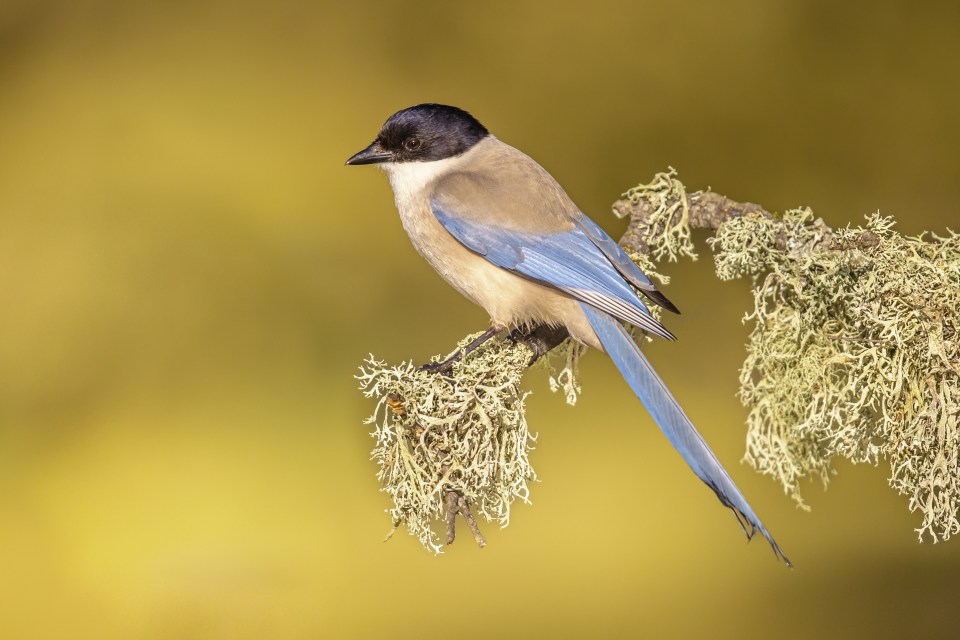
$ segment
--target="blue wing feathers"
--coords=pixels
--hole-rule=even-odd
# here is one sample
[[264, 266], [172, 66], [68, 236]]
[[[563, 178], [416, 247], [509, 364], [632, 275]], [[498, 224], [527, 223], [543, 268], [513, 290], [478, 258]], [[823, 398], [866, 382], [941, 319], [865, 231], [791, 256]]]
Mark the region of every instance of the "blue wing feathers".
[[580, 300], [585, 300], [621, 319], [656, 335], [673, 340], [673, 335], [651, 316], [648, 309], [621, 273], [579, 226], [568, 231], [550, 234], [530, 234], [485, 225], [460, 218], [434, 201], [431, 207], [438, 221], [462, 244], [498, 266], [560, 290]]
[[587, 216], [581, 215], [574, 221], [577, 225], [620, 273], [626, 279], [645, 295], [657, 304], [675, 313], [679, 313], [677, 307], [660, 292], [656, 288], [650, 280], [630, 258], [619, 244], [612, 239], [603, 229]]
[[595, 245], [599, 248], [621, 273], [625, 277], [640, 289], [650, 288], [654, 286], [647, 276], [636, 265], [616, 242], [592, 220], [586, 216], [581, 216], [576, 220], [576, 224]]

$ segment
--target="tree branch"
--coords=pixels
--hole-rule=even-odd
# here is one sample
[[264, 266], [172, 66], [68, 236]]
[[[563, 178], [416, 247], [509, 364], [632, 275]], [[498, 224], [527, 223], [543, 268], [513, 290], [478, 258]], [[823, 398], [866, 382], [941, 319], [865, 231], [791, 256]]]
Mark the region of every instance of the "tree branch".
[[756, 203], [738, 202], [712, 191], [698, 191], [688, 195], [682, 192], [664, 199], [663, 204], [646, 198], [623, 198], [615, 202], [612, 207], [615, 214], [621, 218], [628, 218], [630, 222], [628, 228], [619, 241], [620, 245], [629, 251], [645, 254], [649, 253], [649, 248], [645, 240], [651, 233], [650, 226], [663, 206], [667, 208], [680, 207], [686, 209], [689, 217], [689, 226], [693, 229], [701, 229], [716, 230], [725, 221], [735, 217], [739, 217], [752, 213], [758, 213], [772, 220], [775, 216]]

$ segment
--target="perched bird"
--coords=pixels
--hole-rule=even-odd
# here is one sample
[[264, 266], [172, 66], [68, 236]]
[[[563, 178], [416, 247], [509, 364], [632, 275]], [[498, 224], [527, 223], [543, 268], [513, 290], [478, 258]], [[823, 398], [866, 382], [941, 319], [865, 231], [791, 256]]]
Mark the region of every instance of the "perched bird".
[[736, 516], [749, 538], [758, 530], [788, 565], [786, 557], [620, 321], [669, 340], [675, 337], [648, 312], [647, 301], [676, 312], [676, 307], [660, 292], [611, 237], [578, 209], [554, 178], [529, 156], [495, 138], [474, 116], [456, 107], [424, 103], [395, 113], [386, 121], [373, 143], [347, 160], [346, 165], [378, 164], [388, 175], [403, 226], [417, 251], [458, 291], [485, 309], [491, 319], [491, 327], [473, 346], [508, 328], [542, 324], [565, 327], [573, 339], [607, 353], [672, 445], [696, 474]]

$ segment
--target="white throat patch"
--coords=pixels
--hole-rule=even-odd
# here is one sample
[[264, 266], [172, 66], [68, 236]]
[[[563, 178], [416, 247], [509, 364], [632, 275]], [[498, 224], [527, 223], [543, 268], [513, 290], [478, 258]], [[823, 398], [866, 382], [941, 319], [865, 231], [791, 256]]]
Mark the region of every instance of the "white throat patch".
[[426, 162], [385, 163], [381, 166], [387, 175], [399, 207], [402, 203], [406, 204], [415, 198], [430, 183], [437, 178], [455, 170], [462, 158], [461, 156], [439, 160]]

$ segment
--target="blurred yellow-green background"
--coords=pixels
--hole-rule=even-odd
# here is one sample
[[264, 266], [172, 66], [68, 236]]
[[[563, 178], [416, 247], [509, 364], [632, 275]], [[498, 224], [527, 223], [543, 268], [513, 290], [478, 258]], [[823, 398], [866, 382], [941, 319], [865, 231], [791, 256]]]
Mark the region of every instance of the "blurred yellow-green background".
[[920, 522], [885, 484], [887, 469], [844, 465], [828, 491], [808, 485], [812, 513], [799, 512], [772, 481], [737, 463], [744, 449], [744, 410], [733, 395], [747, 329], [738, 322], [751, 299], [744, 283], [716, 283], [709, 260], [674, 266], [667, 293], [685, 312], [669, 324], [681, 341], [650, 346], [650, 356], [797, 567], [779, 566], [762, 541], [746, 545], [733, 518], [683, 465], [602, 356], [586, 358], [583, 401], [572, 410], [548, 392], [541, 373], [530, 375], [529, 419], [541, 436], [533, 460], [542, 481], [503, 532], [487, 525], [489, 546], [481, 551], [465, 536], [442, 557], [430, 557], [407, 535], [382, 544], [388, 525], [362, 420], [371, 410], [351, 378], [364, 355], [423, 361], [486, 323], [483, 313], [447, 287], [412, 250], [400, 227], [387, 183], [377, 170], [342, 166], [393, 111], [425, 100], [451, 103], [472, 110], [494, 133], [540, 160], [580, 204], [614, 234], [624, 226], [607, 213], [620, 192], [672, 164], [690, 187], [713, 189], [776, 209], [805, 204], [836, 226], [877, 210], [898, 216], [906, 232], [957, 226], [960, 11], [955, 3], [712, 2], [327, 2], [4, 0], [0, 4], [0, 638], [734, 637], [746, 632], [772, 638], [954, 636], [960, 542], [918, 545], [913, 528]]

